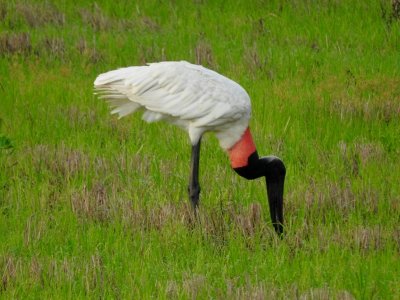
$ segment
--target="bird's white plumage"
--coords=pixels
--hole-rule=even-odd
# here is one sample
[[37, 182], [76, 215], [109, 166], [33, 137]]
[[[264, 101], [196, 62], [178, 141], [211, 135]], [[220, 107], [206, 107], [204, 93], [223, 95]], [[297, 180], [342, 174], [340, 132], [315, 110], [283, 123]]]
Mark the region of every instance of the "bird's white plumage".
[[154, 63], [144, 66], [122, 68], [99, 75], [94, 82], [96, 93], [106, 100], [113, 109], [111, 113], [118, 113], [120, 118], [132, 113], [139, 109], [144, 109], [143, 119], [149, 122], [164, 120], [182, 127], [188, 131], [192, 144], [196, 144], [204, 132], [209, 131], [215, 132], [222, 148], [229, 150], [241, 137], [248, 125], [251, 110], [250, 99], [245, 90], [237, 83], [215, 72], [198, 65], [194, 65], [181, 60], [181, 62], [166, 62]]

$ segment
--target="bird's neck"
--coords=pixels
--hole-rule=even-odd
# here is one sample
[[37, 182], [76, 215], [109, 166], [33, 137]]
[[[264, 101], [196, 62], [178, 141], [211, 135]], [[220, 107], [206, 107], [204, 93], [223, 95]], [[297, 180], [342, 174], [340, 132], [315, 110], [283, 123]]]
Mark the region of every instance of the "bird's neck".
[[254, 153], [256, 152], [256, 149], [249, 127], [248, 127], [239, 141], [231, 148], [228, 151], [232, 168], [234, 169], [244, 167], [246, 167], [248, 164], [249, 157]]

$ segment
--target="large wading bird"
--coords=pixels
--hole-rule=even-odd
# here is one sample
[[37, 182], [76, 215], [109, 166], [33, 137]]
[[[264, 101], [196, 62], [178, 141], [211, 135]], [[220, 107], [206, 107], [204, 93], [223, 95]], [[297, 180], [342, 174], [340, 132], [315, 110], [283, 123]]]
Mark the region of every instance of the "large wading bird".
[[111, 113], [118, 114], [120, 118], [139, 110], [143, 111], [143, 119], [148, 122], [153, 122], [163, 120], [183, 128], [188, 132], [192, 146], [191, 159], [191, 170], [188, 189], [189, 197], [195, 212], [199, 203], [200, 186], [198, 177], [201, 137], [206, 132], [215, 132], [221, 147], [226, 150], [230, 158], [232, 168], [241, 176], [249, 180], [265, 177], [271, 217], [274, 229], [281, 236], [283, 232], [283, 194], [286, 169], [282, 161], [277, 157], [273, 156], [259, 157], [248, 125], [251, 113], [251, 107], [249, 95], [239, 84], [207, 68], [182, 61], [180, 62], [168, 62], [152, 63], [145, 66], [136, 66], [118, 69], [99, 75], [94, 82], [95, 92], [100, 98], [105, 99], [113, 109]]

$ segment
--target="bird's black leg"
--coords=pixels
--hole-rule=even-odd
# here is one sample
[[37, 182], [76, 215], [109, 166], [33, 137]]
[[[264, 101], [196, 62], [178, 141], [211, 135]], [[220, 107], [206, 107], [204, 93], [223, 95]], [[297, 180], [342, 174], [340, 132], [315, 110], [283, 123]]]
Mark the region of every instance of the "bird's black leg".
[[199, 177], [199, 166], [200, 150], [201, 138], [196, 145], [192, 145], [191, 162], [191, 171], [189, 181], [188, 191], [189, 193], [189, 197], [194, 210], [196, 211], [199, 201], [200, 187], [198, 179]]

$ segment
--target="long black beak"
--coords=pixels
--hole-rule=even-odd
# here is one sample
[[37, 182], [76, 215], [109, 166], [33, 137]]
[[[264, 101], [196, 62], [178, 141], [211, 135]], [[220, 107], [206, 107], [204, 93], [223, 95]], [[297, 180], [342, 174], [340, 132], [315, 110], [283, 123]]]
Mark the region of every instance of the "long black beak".
[[250, 180], [265, 176], [266, 180], [268, 201], [269, 203], [271, 220], [275, 230], [280, 237], [282, 237], [284, 232], [283, 227], [284, 222], [283, 213], [283, 201], [284, 185], [286, 170], [284, 163], [278, 157], [270, 156], [259, 158], [257, 152], [254, 152], [248, 159], [249, 163], [247, 166], [233, 169], [241, 176]]
[[261, 158], [265, 165], [266, 174], [265, 175], [267, 188], [267, 192], [270, 210], [270, 214], [273, 226], [278, 235], [283, 236], [283, 226], [284, 222], [283, 215], [283, 200], [284, 184], [286, 172], [286, 168], [282, 161], [278, 158], [273, 156], [270, 156]]

